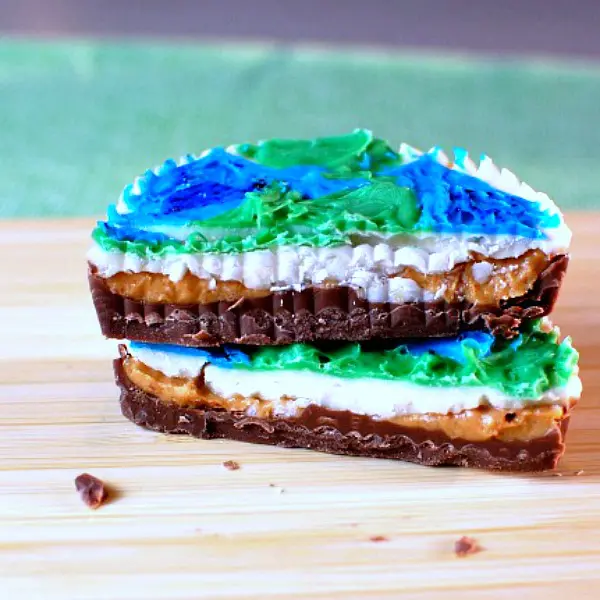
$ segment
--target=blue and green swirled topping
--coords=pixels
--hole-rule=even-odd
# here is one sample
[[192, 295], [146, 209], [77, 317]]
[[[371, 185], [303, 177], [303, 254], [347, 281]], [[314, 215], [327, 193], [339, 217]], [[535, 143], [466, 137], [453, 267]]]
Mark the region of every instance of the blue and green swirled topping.
[[[385, 142], [365, 130], [357, 130], [348, 135], [310, 140], [269, 140], [256, 144], [237, 145], [233, 153], [217, 147], [200, 158], [187, 157], [180, 165], [169, 159], [156, 172], [150, 171], [124, 190], [119, 207], [109, 206], [107, 221], [99, 223], [93, 236], [104, 249], [156, 255], [183, 252], [239, 252], [281, 245], [329, 246], [352, 243], [352, 237], [371, 234], [386, 236], [423, 232], [490, 235], [505, 234], [533, 239], [545, 237], [544, 230], [560, 226], [560, 217], [542, 209], [538, 203], [498, 190], [480, 179], [442, 165], [427, 154], [407, 163]], [[186, 235], [172, 235], [173, 228], [184, 231]]]
[[217, 349], [209, 349], [131, 342], [130, 347], [134, 357], [140, 348], [171, 354], [174, 361], [179, 357], [195, 358], [221, 368], [261, 371], [306, 371], [349, 379], [358, 378], [374, 378], [409, 382], [425, 386], [490, 386], [516, 398], [535, 399], [551, 389], [564, 386], [576, 372], [578, 355], [568, 338], [560, 342], [557, 330], [544, 330], [538, 321], [525, 324], [517, 338], [510, 340], [495, 338], [486, 332], [472, 332], [444, 340], [431, 339], [392, 345], [388, 348], [376, 347], [370, 350], [367, 344], [351, 343], [323, 346], [307, 344], [293, 344], [288, 346], [242, 347], [225, 346]]

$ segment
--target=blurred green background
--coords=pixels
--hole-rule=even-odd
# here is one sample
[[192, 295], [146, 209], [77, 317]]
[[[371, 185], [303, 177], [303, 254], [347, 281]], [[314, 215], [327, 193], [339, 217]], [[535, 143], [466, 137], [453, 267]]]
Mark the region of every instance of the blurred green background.
[[448, 150], [457, 145], [469, 149], [476, 158], [484, 151], [536, 188], [547, 192], [564, 208], [599, 208], [597, 166], [600, 161], [600, 68], [584, 62], [502, 58], [480, 60], [457, 55], [443, 58], [401, 51], [299, 49], [266, 44], [229, 45], [93, 42], [42, 42], [0, 40], [0, 217], [100, 215], [133, 177], [167, 158], [213, 146], [277, 136], [311, 136], [344, 133], [360, 125], [398, 145], [402, 140], [423, 148], [438, 144]]

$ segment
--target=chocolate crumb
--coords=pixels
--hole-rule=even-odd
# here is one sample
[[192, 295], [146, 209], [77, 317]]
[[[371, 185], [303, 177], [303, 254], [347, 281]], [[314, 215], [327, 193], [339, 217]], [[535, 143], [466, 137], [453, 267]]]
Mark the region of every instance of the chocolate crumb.
[[574, 473], [575, 476], [579, 476], [584, 474], [586, 472], [582, 469], [579, 470]]
[[464, 536], [455, 542], [455, 552], [458, 557], [464, 557], [468, 555], [478, 553], [483, 549], [475, 539], [465, 536]]
[[377, 536], [372, 536], [368, 539], [372, 542], [377, 542], [375, 543], [381, 542], [385, 542], [390, 540], [385, 536], [379, 535], [375, 535]]
[[285, 489], [273, 483], [269, 483], [269, 487], [272, 488], [277, 489], [279, 493], [279, 494], [283, 494], [285, 491]]
[[103, 481], [87, 473], [79, 474], [75, 479], [75, 486], [80, 495], [83, 502], [91, 509], [98, 509], [108, 498], [108, 490]]
[[223, 462], [223, 466], [227, 469], [231, 471], [235, 471], [240, 469], [241, 468], [239, 463], [235, 461], [231, 460], [230, 460]]

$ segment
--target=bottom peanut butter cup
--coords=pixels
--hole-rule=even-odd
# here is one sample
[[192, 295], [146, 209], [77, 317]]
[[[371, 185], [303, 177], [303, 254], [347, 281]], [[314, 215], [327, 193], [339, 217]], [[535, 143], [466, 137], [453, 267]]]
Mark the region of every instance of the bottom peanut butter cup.
[[[225, 439], [293, 448], [305, 448], [334, 454], [395, 459], [431, 466], [458, 466], [507, 471], [538, 471], [554, 468], [565, 449], [564, 439], [569, 421], [569, 410], [559, 411], [553, 419], [545, 419], [550, 426], [521, 428], [520, 433], [513, 435], [502, 434], [484, 439], [469, 439], [449, 436], [447, 428], [428, 425], [403, 424], [401, 419], [383, 420], [345, 410], [332, 410], [312, 403], [294, 416], [276, 417], [259, 410], [253, 415], [239, 409], [251, 402], [251, 398], [239, 398], [230, 411], [214, 402], [214, 395], [206, 394], [205, 399], [192, 406], [164, 399], [134, 383], [129, 376], [132, 358], [125, 354], [114, 362], [116, 380], [121, 391], [120, 402], [123, 415], [136, 424], [151, 430], [173, 434], [185, 434], [204, 439]], [[520, 416], [518, 412], [505, 411], [502, 415], [508, 426]], [[160, 381], [153, 380], [149, 386], [160, 394]], [[425, 415], [423, 421], [435, 420], [436, 415]], [[175, 385], [182, 386], [182, 380], [175, 380]], [[198, 382], [200, 390], [203, 382]]]

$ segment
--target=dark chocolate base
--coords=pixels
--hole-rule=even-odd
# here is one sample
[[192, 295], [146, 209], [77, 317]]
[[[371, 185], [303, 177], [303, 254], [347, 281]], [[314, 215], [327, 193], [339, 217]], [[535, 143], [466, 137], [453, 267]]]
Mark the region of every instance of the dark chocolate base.
[[297, 419], [284, 418], [266, 419], [247, 416], [243, 414], [221, 410], [182, 407], [174, 403], [167, 403], [135, 386], [128, 378], [123, 368], [123, 359], [114, 360], [116, 381], [121, 389], [120, 403], [123, 415], [138, 425], [159, 432], [190, 435], [204, 439], [228, 438], [232, 440], [294, 448], [304, 448], [333, 454], [396, 459], [432, 466], [452, 465], [502, 471], [538, 471], [554, 468], [565, 449], [564, 438], [568, 425], [568, 415], [546, 436], [526, 442], [504, 442], [494, 439], [480, 442], [448, 438], [442, 433], [407, 427], [384, 421], [378, 421], [346, 411], [334, 411], [310, 405]]
[[310, 288], [300, 292], [290, 291], [277, 292], [263, 298], [201, 305], [150, 304], [131, 300], [110, 292], [104, 280], [90, 269], [89, 282], [102, 331], [105, 337], [190, 346], [215, 346], [225, 343], [273, 345], [330, 340], [365, 341], [375, 339], [437, 337], [452, 336], [467, 330], [486, 329], [497, 335], [513, 337], [524, 319], [536, 318], [549, 314], [554, 306], [568, 263], [567, 254], [556, 257], [540, 275], [535, 285], [526, 295], [503, 302], [499, 307], [482, 306], [465, 302], [454, 304], [442, 302], [397, 304], [369, 302], [360, 298], [350, 287]]

